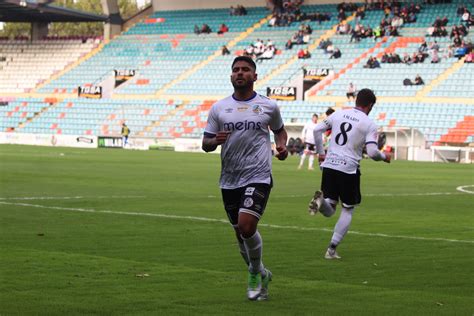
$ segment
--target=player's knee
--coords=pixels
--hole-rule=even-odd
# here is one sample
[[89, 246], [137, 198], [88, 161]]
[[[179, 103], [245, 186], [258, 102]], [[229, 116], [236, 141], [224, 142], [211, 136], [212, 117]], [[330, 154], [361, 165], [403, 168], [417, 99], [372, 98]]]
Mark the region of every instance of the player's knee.
[[256, 232], [256, 228], [252, 223], [244, 222], [243, 223], [239, 223], [239, 226], [238, 226], [240, 233], [243, 238], [248, 238], [252, 237], [255, 233]]

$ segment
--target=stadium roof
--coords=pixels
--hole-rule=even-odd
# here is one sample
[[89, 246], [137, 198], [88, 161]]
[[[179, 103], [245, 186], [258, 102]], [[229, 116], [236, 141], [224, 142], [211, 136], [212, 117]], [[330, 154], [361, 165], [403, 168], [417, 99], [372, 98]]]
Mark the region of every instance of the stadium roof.
[[36, 0], [0, 0], [0, 21], [3, 22], [103, 22], [107, 21], [108, 16], [95, 14], [87, 12], [61, 7], [49, 4], [52, 0], [44, 0], [40, 1]]

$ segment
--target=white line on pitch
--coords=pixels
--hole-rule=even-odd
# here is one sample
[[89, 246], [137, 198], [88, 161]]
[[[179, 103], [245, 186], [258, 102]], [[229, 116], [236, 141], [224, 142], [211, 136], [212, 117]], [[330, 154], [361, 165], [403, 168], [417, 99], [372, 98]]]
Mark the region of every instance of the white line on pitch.
[[474, 194], [474, 191], [464, 189], [470, 187], [474, 187], [474, 185], [463, 185], [465, 186], [460, 186], [456, 188], [456, 190], [466, 193], [470, 194]]
[[128, 195], [130, 196], [81, 196], [59, 197], [0, 197], [0, 200], [60, 200], [79, 199], [102, 199], [111, 198], [116, 199], [137, 198], [144, 198], [147, 196], [134, 196]]
[[[373, 193], [363, 194], [363, 197], [389, 197], [410, 196], [431, 196], [454, 195], [460, 195], [465, 194], [461, 192], [474, 194], [474, 192], [467, 191], [464, 191], [460, 192], [437, 192], [415, 193], [381, 193], [377, 194]], [[312, 192], [304, 195], [276, 195], [271, 198], [293, 198], [308, 197], [312, 196]], [[208, 198], [215, 198], [218, 196], [210, 195], [209, 194]], [[460, 191], [462, 190], [457, 190]]]
[[[177, 215], [154, 213], [133, 212], [106, 210], [100, 210], [80, 208], [72, 208], [52, 206], [48, 206], [33, 204], [22, 203], [2, 202], [0, 200], [0, 204], [38, 208], [45, 209], [67, 211], [75, 212], [98, 213], [112, 214], [136, 216], [155, 217], [161, 218], [180, 219], [222, 223], [230, 225], [228, 220], [202, 217]], [[378, 233], [369, 233], [353, 231], [349, 231], [350, 234], [375, 237], [393, 238], [414, 240], [437, 241], [459, 243], [465, 243], [474, 244], [474, 240], [464, 240], [440, 238], [420, 237], [415, 236], [393, 235]], [[272, 228], [305, 231], [317, 231], [332, 232], [332, 229], [324, 228], [317, 228], [294, 226], [277, 225], [271, 224], [260, 223], [259, 226]]]

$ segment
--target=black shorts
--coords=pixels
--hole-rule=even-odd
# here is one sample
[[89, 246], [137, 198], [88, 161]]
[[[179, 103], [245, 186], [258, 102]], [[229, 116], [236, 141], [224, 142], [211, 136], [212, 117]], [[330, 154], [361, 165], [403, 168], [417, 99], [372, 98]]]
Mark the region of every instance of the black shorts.
[[309, 151], [314, 153], [315, 151], [315, 145], [310, 143], [305, 142], [304, 145], [305, 143], [305, 150]]
[[239, 212], [244, 212], [252, 215], [259, 219], [260, 219], [264, 212], [271, 190], [271, 184], [257, 183], [247, 185], [247, 186], [235, 189], [221, 189], [225, 209], [230, 222], [235, 227], [238, 223]]
[[360, 182], [360, 178], [361, 174], [358, 168], [356, 174], [347, 174], [340, 171], [328, 168], [324, 168], [323, 171], [321, 187], [325, 198], [329, 198], [335, 201], [341, 200], [343, 206], [349, 208], [357, 205], [361, 203]]

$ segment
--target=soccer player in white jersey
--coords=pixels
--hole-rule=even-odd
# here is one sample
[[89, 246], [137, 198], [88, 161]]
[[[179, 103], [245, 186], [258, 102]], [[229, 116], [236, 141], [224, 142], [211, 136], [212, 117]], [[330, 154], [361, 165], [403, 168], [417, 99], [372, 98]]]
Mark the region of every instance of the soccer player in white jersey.
[[234, 88], [234, 93], [230, 96], [215, 103], [210, 110], [202, 144], [203, 151], [210, 152], [216, 150], [217, 146], [221, 145], [221, 170], [220, 185], [225, 210], [230, 221], [235, 230], [241, 254], [245, 261], [249, 272], [247, 296], [251, 300], [265, 300], [268, 296], [268, 286], [272, 276], [271, 272], [264, 267], [262, 260], [262, 239], [257, 229], [258, 222], [264, 212], [272, 186], [271, 170], [272, 166], [272, 154], [270, 136], [270, 130], [273, 131], [277, 152], [276, 157], [280, 160], [286, 159], [288, 154], [286, 147], [287, 139], [287, 134], [276, 102], [255, 92], [253, 88], [257, 78], [255, 62], [250, 58], [243, 55], [234, 59], [232, 65], [231, 82]]
[[[325, 255], [325, 259], [341, 259], [335, 249], [348, 232], [355, 206], [361, 203], [359, 163], [361, 159], [364, 146], [366, 146], [367, 153], [374, 161], [382, 161], [390, 163], [392, 154], [380, 152], [377, 147], [377, 126], [368, 116], [377, 99], [371, 89], [361, 89], [357, 95], [355, 108], [337, 111], [316, 126], [314, 130], [316, 147], [322, 161], [321, 166], [323, 170], [321, 185], [321, 191], [317, 191], [309, 205], [310, 212], [321, 212], [324, 216], [329, 217], [335, 213], [337, 203], [341, 199], [342, 207], [340, 216], [335, 226], [331, 241]], [[321, 139], [321, 132], [328, 130], [332, 128], [332, 136], [330, 140], [328, 151], [325, 157]]]
[[306, 157], [309, 156], [308, 163], [308, 170], [312, 170], [315, 168], [313, 167], [315, 152], [315, 148], [314, 135], [313, 130], [317, 123], [318, 118], [318, 114], [313, 114], [312, 118], [310, 122], [306, 123], [302, 131], [302, 137], [304, 144], [304, 150], [301, 156], [300, 161], [298, 168], [299, 170], [303, 167]]

